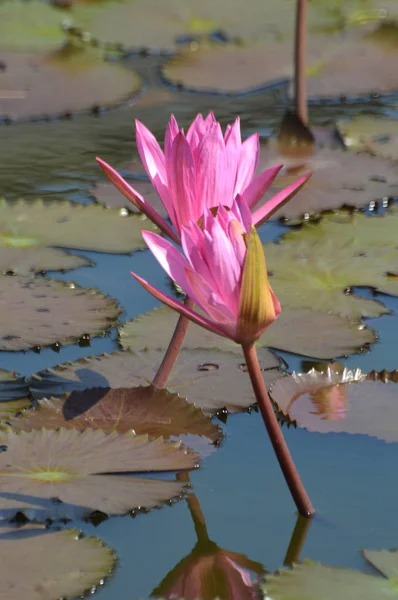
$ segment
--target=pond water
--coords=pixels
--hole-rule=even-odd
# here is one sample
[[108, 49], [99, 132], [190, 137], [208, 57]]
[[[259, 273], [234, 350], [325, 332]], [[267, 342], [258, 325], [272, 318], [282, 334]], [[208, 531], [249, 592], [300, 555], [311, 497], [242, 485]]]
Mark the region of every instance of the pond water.
[[[276, 130], [288, 104], [284, 90], [277, 88], [241, 98], [215, 97], [173, 91], [164, 103], [131, 103], [97, 116], [73, 116], [70, 120], [0, 125], [0, 191], [8, 199], [68, 200], [88, 204], [94, 202], [90, 191], [101, 175], [94, 159], [96, 154], [117, 167], [139, 157], [134, 141], [133, 121], [139, 117], [157, 136], [162, 136], [169, 113], [174, 112], [181, 126], [186, 126], [199, 111], [215, 110], [217, 118], [224, 124], [240, 115], [244, 137], [257, 130], [264, 139]], [[398, 444], [359, 434], [334, 433], [324, 434], [283, 426], [286, 440], [317, 512], [306, 533], [300, 555], [322, 563], [375, 573], [361, 557], [361, 549], [394, 548], [398, 546], [398, 528], [395, 524], [398, 495], [398, 480], [394, 474], [398, 460]], [[192, 489], [200, 504], [211, 540], [223, 549], [243, 555], [272, 571], [282, 567], [297, 520], [295, 508], [279, 468], [259, 413], [253, 410], [249, 413], [229, 415], [222, 427], [225, 436], [219, 448], [203, 460], [200, 468], [189, 473]], [[118, 559], [116, 571], [95, 593], [100, 600], [148, 598], [164, 578], [196, 545], [195, 529], [186, 498], [145, 514], [107, 519], [97, 526], [81, 521], [72, 524], [86, 533], [98, 536], [115, 549]], [[72, 254], [85, 257], [95, 264], [64, 272], [56, 271], [37, 276], [76, 283], [85, 288], [97, 288], [118, 301], [123, 311], [119, 320], [121, 324], [160, 305], [128, 273], [134, 271], [165, 292], [170, 293], [170, 284], [148, 249], [127, 255], [71, 250]], [[397, 369], [398, 298], [354, 288], [359, 297], [380, 299], [392, 313], [363, 321], [377, 332], [378, 340], [365, 352], [337, 359], [345, 365], [365, 372]], [[52, 350], [1, 353], [0, 367], [27, 376], [54, 365], [118, 349], [117, 328], [112, 328], [102, 337], [93, 337], [89, 346], [65, 345], [57, 353]], [[333, 100], [310, 104], [311, 123], [329, 126], [338, 119], [361, 115], [398, 118], [398, 95], [393, 94], [380, 97], [369, 96], [340, 102]], [[308, 370], [310, 358], [278, 350], [287, 372]], [[275, 221], [260, 226], [261, 241], [276, 241], [291, 228]], [[148, 81], [149, 91], [158, 92], [164, 89]], [[173, 472], [159, 477], [174, 479]]]

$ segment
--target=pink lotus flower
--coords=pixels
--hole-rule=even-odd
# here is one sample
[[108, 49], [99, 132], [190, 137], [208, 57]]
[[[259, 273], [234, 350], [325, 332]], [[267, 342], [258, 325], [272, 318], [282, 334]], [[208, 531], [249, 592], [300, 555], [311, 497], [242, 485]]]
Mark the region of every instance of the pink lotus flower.
[[185, 256], [169, 241], [152, 232], [144, 231], [143, 236], [151, 251], [168, 274], [184, 291], [190, 299], [206, 313], [207, 317], [194, 311], [162, 293], [136, 274], [131, 274], [154, 296], [191, 320], [209, 330], [242, 344], [249, 344], [256, 340], [262, 333], [278, 316], [281, 308], [268, 282], [264, 252], [256, 230], [252, 225], [250, 211], [245, 201], [238, 195], [229, 210], [220, 205], [216, 211], [205, 208], [201, 226], [193, 221], [187, 226], [182, 226], [181, 233], [182, 246]]
[[136, 138], [138, 150], [145, 169], [159, 196], [167, 212], [175, 232], [168, 224], [145, 200], [142, 196], [121, 177], [109, 164], [97, 157], [97, 161], [107, 176], [124, 195], [168, 236], [179, 244], [183, 226], [188, 226], [191, 221], [198, 221], [206, 207], [211, 208], [221, 205], [229, 208], [237, 194], [241, 195], [253, 212], [253, 223], [257, 226], [267, 219], [299, 190], [310, 175], [305, 175], [280, 192], [258, 209], [254, 209], [272, 183], [282, 166], [278, 165], [264, 171], [254, 178], [259, 158], [260, 149], [258, 133], [254, 134], [242, 143], [239, 116], [232, 126], [228, 125], [223, 137], [220, 124], [216, 120], [212, 112], [204, 120], [200, 113], [190, 126], [186, 135], [183, 129], [179, 129], [176, 119], [172, 115], [166, 129], [163, 152], [156, 138], [143, 124], [136, 120]]

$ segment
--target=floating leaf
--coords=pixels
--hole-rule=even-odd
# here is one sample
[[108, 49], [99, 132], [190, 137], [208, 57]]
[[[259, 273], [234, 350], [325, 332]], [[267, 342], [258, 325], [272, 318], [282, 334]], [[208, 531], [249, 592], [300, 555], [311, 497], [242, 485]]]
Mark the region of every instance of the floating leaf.
[[116, 323], [120, 311], [115, 301], [92, 289], [87, 289], [53, 280], [16, 277], [0, 277], [0, 303], [8, 308], [0, 313], [0, 350], [15, 351], [27, 349], [36, 346], [47, 346], [56, 343], [65, 344], [74, 342], [84, 335], [99, 335]]
[[52, 248], [39, 247], [30, 247], [28, 253], [25, 247], [20, 248], [16, 247], [1, 247], [0, 254], [0, 272], [6, 274], [28, 275], [32, 273], [38, 273], [59, 270], [65, 271], [92, 264], [90, 261], [85, 258]]
[[295, 373], [272, 384], [271, 394], [281, 411], [297, 424], [310, 430], [324, 433], [331, 432], [345, 432], [353, 434], [367, 434], [389, 442], [398, 442], [398, 430], [396, 426], [398, 415], [398, 387], [395, 382], [388, 379], [384, 382], [379, 380], [371, 381], [360, 370], [350, 371], [346, 369], [336, 372], [330, 368], [322, 373], [312, 370], [306, 374]]
[[53, 398], [40, 400], [36, 408], [23, 413], [12, 422], [13, 429], [19, 430], [72, 428], [82, 430], [88, 428], [111, 432], [125, 433], [131, 430], [138, 434], [146, 434], [156, 437], [162, 436], [166, 437], [193, 434], [207, 437], [213, 441], [219, 440], [222, 436], [221, 432], [203, 412], [176, 395], [164, 390], [142, 387], [109, 389], [103, 386], [82, 391], [75, 391], [59, 400]]
[[343, 206], [362, 207], [367, 207], [374, 201], [393, 196], [398, 194], [398, 166], [396, 162], [367, 155], [338, 150], [319, 149], [312, 153], [306, 150], [294, 156], [288, 154], [288, 149], [282, 147], [283, 151], [280, 155], [272, 144], [267, 147], [263, 147], [261, 151], [259, 170], [283, 162], [284, 167], [267, 194], [267, 199], [290, 184], [303, 174], [313, 170], [314, 174], [294, 198], [274, 213], [274, 217], [296, 218], [305, 215], [317, 214], [325, 210], [335, 209]]
[[351, 286], [370, 286], [377, 289], [379, 282], [382, 289], [387, 282], [385, 263], [382, 254], [377, 262], [374, 256], [370, 262], [366, 256], [348, 256], [344, 248], [341, 252], [329, 239], [324, 239], [322, 248], [324, 252], [310, 244], [306, 247], [304, 240], [300, 245], [290, 242], [283, 242], [276, 244], [265, 244], [264, 248], [267, 259], [267, 265], [271, 273], [270, 282], [283, 308], [312, 308], [317, 311], [337, 314], [352, 319], [358, 319], [362, 317], [376, 317], [390, 312], [384, 305], [377, 301], [361, 298], [351, 293]]
[[325, 566], [306, 559], [300, 564], [289, 570], [282, 569], [277, 575], [267, 575], [265, 583], [260, 587], [264, 597], [276, 600], [335, 600], [339, 598], [353, 600], [373, 600], [377, 598], [388, 600], [393, 600], [398, 597], [398, 593], [395, 581], [362, 573], [354, 570]]
[[99, 430], [80, 431], [73, 429], [48, 430], [42, 429], [29, 432], [8, 432], [1, 435], [1, 443], [6, 449], [0, 456], [0, 516], [8, 518], [20, 510], [29, 518], [37, 520], [67, 518], [82, 518], [97, 510], [107, 514], [122, 514], [139, 507], [149, 508], [181, 493], [182, 487], [178, 482], [157, 480], [115, 475], [96, 475], [104, 473], [119, 473], [191, 469], [195, 467], [198, 457], [192, 453], [188, 453], [178, 444], [165, 443], [161, 438], [150, 440], [147, 436], [121, 435], [116, 432], [106, 434]]
[[0, 116], [16, 119], [28, 119], [35, 117], [69, 114], [97, 107], [116, 105], [130, 98], [140, 90], [141, 82], [136, 74], [120, 65], [106, 62], [97, 56], [92, 56], [84, 50], [80, 50], [77, 56], [67, 57], [61, 60], [50, 59], [47, 55], [39, 54], [7, 52], [0, 51], [0, 58], [5, 67], [0, 73]]
[[398, 576], [398, 550], [391, 551], [383, 550], [363, 550], [363, 554], [367, 561], [383, 575], [389, 579], [396, 579]]
[[2, 230], [0, 236], [0, 246], [26, 248], [41, 246], [53, 246], [82, 249], [94, 251], [116, 253], [128, 253], [145, 246], [141, 233], [143, 229], [155, 229], [150, 221], [134, 215], [123, 215], [118, 209], [105, 209], [97, 205], [86, 205], [60, 201], [49, 203], [38, 200], [34, 202], [7, 202], [0, 199], [0, 221], [2, 225]]
[[[110, 182], [100, 182], [90, 191], [98, 203], [108, 208], [126, 208], [133, 212], [139, 212], [133, 203], [129, 200]], [[127, 178], [131, 186], [142, 195], [145, 199], [163, 218], [167, 218], [167, 213], [154, 187], [151, 182], [143, 180], [133, 180]]]
[[82, 535], [77, 529], [70, 529], [54, 532], [43, 527], [30, 525], [30, 527], [2, 529], [0, 540], [0, 576], [3, 597], [9, 600], [55, 600], [61, 598], [83, 597], [84, 593], [91, 594], [114, 570], [116, 558], [114, 552], [97, 537]]
[[[167, 384], [169, 389], [208, 412], [214, 412], [225, 407], [232, 411], [242, 410], [255, 402], [249, 378], [245, 372], [243, 357], [235, 354], [213, 350], [189, 349], [183, 348]], [[74, 390], [82, 390], [92, 387], [106, 387], [150, 385], [164, 356], [164, 350], [149, 350], [141, 352], [117, 352], [99, 357], [84, 358], [74, 363], [67, 363], [41, 372], [33, 376], [30, 383], [31, 391], [36, 398], [55, 396]], [[280, 362], [274, 355], [264, 349], [260, 349], [259, 355], [263, 369], [264, 380], [268, 384], [282, 374], [278, 369]], [[229, 384], [232, 391], [227, 388]]]
[[336, 358], [359, 352], [368, 345], [375, 342], [377, 338], [373, 330], [365, 327], [362, 323], [335, 315], [306, 308], [292, 309], [282, 309], [281, 315], [261, 337], [258, 343], [272, 348], [315, 358]]
[[338, 121], [338, 129], [344, 140], [345, 145], [351, 149], [359, 151], [366, 151], [385, 158], [390, 158], [398, 160], [398, 119], [393, 119], [379, 118], [362, 115], [354, 117], [350, 120]]

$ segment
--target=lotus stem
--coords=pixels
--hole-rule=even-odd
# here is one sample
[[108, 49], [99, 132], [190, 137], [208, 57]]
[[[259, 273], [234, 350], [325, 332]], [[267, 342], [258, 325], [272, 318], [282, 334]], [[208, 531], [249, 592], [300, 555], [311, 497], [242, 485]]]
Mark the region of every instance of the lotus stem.
[[301, 515], [308, 518], [314, 515], [315, 511], [307, 494], [293, 461], [279, 425], [274, 412], [272, 404], [268, 395], [261, 371], [255, 346], [253, 343], [248, 345], [242, 345], [242, 347], [255, 395], [267, 430], [276, 455], [286, 481], [298, 510]]
[[308, 126], [308, 107], [307, 102], [306, 79], [306, 24], [307, 0], [297, 0], [295, 39], [294, 59], [295, 61], [295, 105], [296, 113], [302, 122]]
[[[153, 386], [158, 389], [162, 389], [165, 387], [172, 370], [178, 357], [190, 322], [188, 318], [182, 315], [180, 315], [172, 337], [163, 359], [155, 376], [152, 382]], [[187, 296], [184, 303], [186, 307], [192, 309], [195, 303]]]
[[[205, 542], [210, 541], [208, 534], [204, 516], [198, 499], [195, 494], [187, 494], [186, 500], [194, 525], [195, 531], [198, 541]], [[176, 474], [176, 479], [183, 482], [190, 483], [190, 478], [188, 472], [181, 472]]]
[[286, 554], [284, 561], [284, 565], [291, 566], [298, 563], [300, 559], [300, 555], [306, 539], [309, 528], [311, 523], [311, 519], [306, 518], [301, 515], [298, 515], [297, 519], [290, 541]]

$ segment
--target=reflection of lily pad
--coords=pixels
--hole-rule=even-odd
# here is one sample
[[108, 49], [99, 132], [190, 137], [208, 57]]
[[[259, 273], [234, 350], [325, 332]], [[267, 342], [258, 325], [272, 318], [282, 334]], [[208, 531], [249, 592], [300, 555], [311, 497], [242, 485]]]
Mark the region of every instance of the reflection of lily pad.
[[8, 0], [0, 3], [0, 41], [2, 49], [27, 49], [31, 50], [36, 49], [51, 49], [56, 47], [63, 43], [65, 39], [65, 35], [62, 29], [63, 14], [51, 7], [49, 3], [45, 3], [37, 0], [26, 2], [15, 0]]
[[90, 261], [85, 258], [52, 248], [48, 248], [40, 247], [30, 247], [28, 252], [24, 247], [20, 248], [16, 247], [2, 247], [0, 254], [0, 271], [4, 273], [10, 273], [20, 275], [28, 275], [32, 273], [37, 273], [49, 271], [60, 270], [64, 271], [77, 268], [81, 266], [91, 265]]
[[[108, 514], [123, 514], [137, 507], [152, 507], [165, 500], [181, 493], [182, 487], [178, 482], [146, 479], [115, 475], [96, 475], [104, 473], [124, 473], [194, 469], [198, 456], [188, 452], [177, 444], [166, 443], [160, 438], [150, 441], [147, 436], [121, 435], [115, 432], [106, 435], [103, 431], [64, 429], [56, 430], [40, 430], [15, 433], [11, 431], [1, 436], [1, 442], [6, 449], [0, 456], [0, 514], [4, 517], [9, 517], [21, 510], [30, 518], [81, 518], [95, 510]], [[54, 498], [60, 500], [61, 504], [54, 502]]]
[[[272, 275], [270, 281], [277, 296], [284, 308], [312, 308], [317, 311], [337, 314], [354, 319], [364, 317], [376, 317], [389, 311], [379, 302], [362, 298], [346, 292], [353, 286], [370, 286], [377, 288], [379, 282], [382, 288], [387, 282], [386, 269], [382, 255], [377, 262], [374, 256], [372, 262], [361, 256], [347, 256], [346, 252], [337, 250], [335, 246], [330, 245], [329, 252], [320, 253], [318, 248], [310, 245], [306, 248], [304, 243], [298, 246], [293, 243], [284, 242], [277, 244], [266, 244], [264, 247], [267, 258], [267, 265]], [[324, 247], [328, 247], [325, 242]]]
[[19, 377], [16, 373], [0, 369], [0, 403], [15, 400], [26, 400], [30, 393], [28, 380], [24, 377]]
[[324, 566], [309, 560], [304, 560], [302, 564], [296, 565], [290, 570], [283, 569], [276, 575], [267, 575], [265, 583], [260, 586], [264, 595], [275, 600], [334, 600], [338, 598], [343, 600], [371, 600], [377, 599], [394, 600], [398, 597], [395, 578], [390, 580], [382, 577], [365, 574], [358, 571], [336, 567]]
[[[100, 182], [90, 191], [98, 203], [108, 208], [111, 207], [123, 208], [124, 207], [133, 212], [139, 212], [133, 203], [129, 200], [110, 182]], [[167, 213], [152, 183], [148, 181], [134, 180], [128, 179], [129, 184], [144, 197], [147, 202], [164, 218], [167, 218]]]
[[0, 116], [6, 116], [15, 119], [23, 119], [47, 115], [58, 115], [86, 110], [94, 107], [116, 105], [137, 93], [141, 84], [140, 80], [134, 72], [119, 65], [103, 61], [100, 57], [87, 55], [83, 49], [82, 54], [59, 60], [52, 59], [42, 54], [18, 53], [0, 51], [0, 58], [5, 67], [0, 73]]
[[155, 229], [150, 221], [134, 215], [124, 215], [119, 210], [105, 209], [97, 205], [86, 205], [67, 202], [59, 202], [47, 203], [39, 200], [34, 202], [7, 202], [3, 200], [0, 203], [0, 221], [2, 226], [0, 236], [0, 246], [26, 248], [38, 246], [54, 246], [115, 253], [128, 253], [145, 246], [140, 232], [144, 229]]
[[279, 163], [284, 163], [284, 167], [278, 176], [266, 197], [270, 197], [305, 173], [314, 170], [314, 174], [292, 200], [274, 213], [274, 217], [285, 217], [290, 218], [299, 217], [305, 214], [316, 214], [325, 210], [339, 208], [344, 205], [356, 207], [367, 207], [371, 202], [398, 194], [398, 166], [395, 162], [363, 154], [359, 154], [338, 150], [321, 149], [312, 154], [305, 152], [296, 156], [288, 156], [282, 147], [283, 154], [279, 154], [272, 145], [262, 148], [260, 159], [260, 169]]
[[312, 370], [306, 374], [293, 374], [276, 382], [272, 387], [271, 394], [281, 411], [299, 425], [313, 431], [326, 432], [345, 432], [355, 434], [368, 434], [390, 442], [398, 442], [398, 430], [396, 425], [398, 418], [398, 385], [392, 381], [366, 380], [366, 376], [358, 370], [352, 372], [345, 369], [341, 372], [328, 371], [321, 373]]
[[91, 536], [83, 536], [77, 529], [68, 529], [56, 532], [47, 530], [43, 527], [30, 525], [29, 528], [10, 528], [3, 530], [0, 540], [0, 574], [3, 597], [9, 600], [55, 600], [59, 598], [83, 597], [84, 593], [91, 594], [114, 569], [116, 557], [113, 551], [98, 538]]
[[[243, 357], [232, 353], [213, 350], [189, 349], [184, 347], [167, 384], [168, 388], [208, 412], [215, 412], [225, 407], [232, 411], [239, 411], [253, 404], [255, 400], [248, 376], [244, 373]], [[164, 350], [149, 350], [141, 352], [117, 352], [99, 357], [84, 358], [74, 363], [68, 363], [41, 372], [33, 376], [30, 384], [33, 395], [37, 398], [53, 395], [60, 395], [67, 391], [80, 390], [98, 386], [131, 387], [150, 384], [164, 356]], [[278, 370], [280, 362], [272, 353], [260, 348], [259, 355], [263, 369], [264, 379], [268, 385], [282, 373]], [[227, 390], [229, 384], [232, 391]]]
[[357, 116], [348, 121], [346, 120], [338, 122], [338, 129], [343, 138], [345, 143], [348, 148], [361, 151], [367, 151], [382, 157], [389, 158], [398, 159], [398, 120], [373, 117], [364, 116]]
[[0, 303], [8, 308], [0, 312], [0, 350], [16, 351], [27, 349], [34, 346], [46, 346], [56, 343], [65, 344], [74, 342], [83, 335], [100, 335], [116, 322], [120, 311], [116, 303], [96, 290], [78, 288], [75, 284], [71, 284], [44, 279], [34, 279], [14, 277], [0, 277]]
[[336, 358], [358, 352], [371, 343], [376, 342], [376, 336], [373, 330], [365, 327], [362, 323], [335, 315], [306, 308], [293, 309], [283, 309], [281, 314], [271, 327], [267, 329], [260, 339], [258, 343], [273, 348], [316, 358]]
[[221, 438], [221, 431], [198, 409], [175, 394], [149, 387], [122, 388], [112, 389], [103, 387], [73, 392], [62, 400], [44, 399], [38, 402], [37, 408], [27, 411], [12, 422], [13, 428], [26, 431], [43, 428], [47, 429], [72, 428], [82, 430], [88, 428], [111, 432], [125, 433], [131, 430], [138, 434], [146, 433], [151, 436], [177, 436], [187, 434], [205, 436], [214, 441]]

